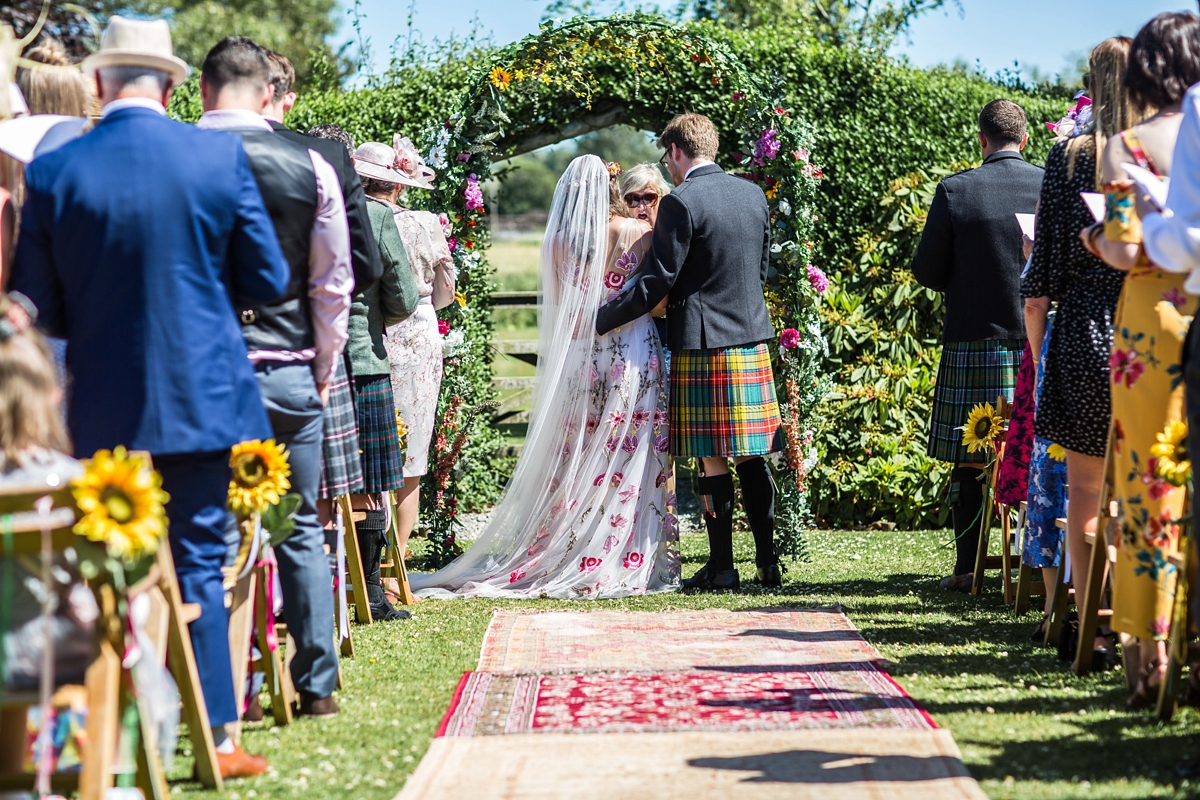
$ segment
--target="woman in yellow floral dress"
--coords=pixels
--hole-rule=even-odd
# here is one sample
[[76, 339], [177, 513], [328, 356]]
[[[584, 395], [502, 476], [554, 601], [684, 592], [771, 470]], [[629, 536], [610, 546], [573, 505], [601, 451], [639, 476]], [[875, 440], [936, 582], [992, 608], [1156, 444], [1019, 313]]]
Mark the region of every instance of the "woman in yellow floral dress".
[[[1108, 211], [1103, 226], [1084, 230], [1085, 239], [1110, 266], [1128, 271], [1115, 320], [1116, 332], [1111, 359], [1113, 423], [1112, 452], [1116, 500], [1120, 501], [1120, 529], [1113, 578], [1113, 629], [1140, 641], [1141, 678], [1129, 705], [1151, 704], [1166, 668], [1165, 652], [1177, 572], [1168, 559], [1177, 548], [1185, 491], [1167, 481], [1151, 449], [1166, 427], [1183, 419], [1182, 347], [1191, 319], [1185, 312], [1193, 303], [1183, 294], [1184, 275], [1165, 272], [1147, 259], [1141, 245], [1141, 222], [1135, 207], [1135, 188], [1121, 164], [1132, 163], [1163, 177], [1168, 176], [1181, 118], [1181, 100], [1190, 81], [1200, 79], [1200, 64], [1184, 56], [1200, 38], [1200, 26], [1192, 15], [1161, 15], [1150, 22], [1134, 39], [1125, 84], [1134, 102], [1145, 109], [1159, 107], [1157, 114], [1108, 141], [1103, 166]], [[1153, 56], [1164, 53], [1180, 54], [1180, 58], [1164, 60]]]

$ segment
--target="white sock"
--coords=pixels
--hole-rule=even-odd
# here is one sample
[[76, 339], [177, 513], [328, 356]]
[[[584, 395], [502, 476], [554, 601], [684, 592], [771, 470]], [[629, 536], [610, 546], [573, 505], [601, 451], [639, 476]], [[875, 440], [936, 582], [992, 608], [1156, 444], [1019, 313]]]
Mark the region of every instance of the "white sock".
[[217, 726], [212, 729], [213, 737], [216, 751], [223, 754], [229, 754], [233, 752], [235, 748], [234, 741], [227, 734], [224, 726]]

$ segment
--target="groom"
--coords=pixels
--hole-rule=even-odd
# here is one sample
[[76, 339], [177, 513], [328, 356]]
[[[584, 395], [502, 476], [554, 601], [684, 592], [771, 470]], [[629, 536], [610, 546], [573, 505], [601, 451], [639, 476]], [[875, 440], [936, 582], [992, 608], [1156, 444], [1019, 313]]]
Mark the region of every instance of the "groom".
[[757, 580], [767, 587], [781, 587], [781, 572], [774, 546], [774, 483], [763, 455], [778, 450], [781, 424], [766, 340], [774, 337], [764, 298], [770, 243], [768, 208], [764, 193], [752, 182], [728, 175], [714, 163], [719, 141], [712, 121], [697, 113], [673, 118], [657, 140], [676, 189], [661, 199], [653, 237], [653, 257], [626, 291], [598, 311], [597, 330], [602, 335], [649, 312], [667, 296], [668, 346], [672, 354], [670, 378], [670, 450], [674, 457], [700, 459], [699, 488], [710, 545], [710, 560], [683, 587], [707, 590], [740, 588], [732, 547], [734, 485], [727, 461], [732, 457], [742, 488], [743, 506], [755, 539]]

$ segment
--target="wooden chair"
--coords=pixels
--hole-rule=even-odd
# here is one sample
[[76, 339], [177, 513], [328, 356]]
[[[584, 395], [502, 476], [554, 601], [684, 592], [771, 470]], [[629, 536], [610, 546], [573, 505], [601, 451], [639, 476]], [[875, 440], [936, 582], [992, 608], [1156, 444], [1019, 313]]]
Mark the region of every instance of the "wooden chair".
[[1040, 572], [1025, 564], [1022, 557], [1025, 542], [1024, 535], [1027, 512], [1027, 502], [1021, 502], [1018, 508], [1016, 539], [1018, 543], [1017, 552], [1018, 568], [1014, 599], [1014, 611], [1019, 618], [1029, 612], [1031, 596], [1045, 596], [1048, 590]]
[[[105, 582], [91, 586], [101, 613], [97, 622], [98, 651], [84, 678], [88, 699], [87, 745], [79, 775], [56, 775], [51, 787], [60, 791], [77, 791], [83, 800], [101, 800], [113, 783], [119, 730], [124, 709], [139, 701], [131, 692], [132, 678], [121, 662], [125, 651], [125, 622], [120, 613], [116, 589]], [[164, 542], [148, 575], [127, 591], [130, 599], [148, 592], [153, 610], [146, 630], [162, 657], [163, 651], [180, 693], [184, 718], [192, 738], [198, 778], [207, 787], [219, 790], [223, 787], [191, 642], [185, 626], [198, 617], [198, 606], [182, 603], [169, 546]], [[46, 494], [0, 494], [0, 513], [11, 514], [13, 555], [41, 553], [41, 520], [31, 513], [35, 501]], [[137, 784], [145, 797], [164, 800], [169, 796], [157, 748], [157, 734], [149, 728], [148, 715], [141, 712], [142, 728], [137, 750]], [[59, 553], [76, 544], [74, 500], [67, 488], [51, 493], [51, 550]], [[34, 776], [13, 772], [10, 753], [0, 780], [0, 789], [32, 788]], [[23, 717], [21, 712], [38, 701], [28, 696], [5, 697], [4, 716], [10, 720]]]
[[[1004, 430], [997, 442], [997, 460], [986, 487], [979, 536], [978, 549], [971, 594], [978, 595], [982, 592], [986, 570], [1000, 570], [1003, 582], [1003, 600], [1005, 604], [1013, 603], [1015, 596], [1015, 584], [1013, 578], [1013, 571], [1018, 562], [1013, 551], [1014, 542], [1010, 508], [995, 501], [1000, 463], [1005, 449], [1008, 426], [1012, 411], [1011, 404], [1002, 396], [998, 396], [996, 403], [997, 414], [1004, 420]], [[990, 530], [994, 517], [999, 517], [1001, 529], [1001, 556], [989, 556]]]
[[355, 522], [365, 520], [366, 516], [364, 512], [357, 512], [352, 509], [349, 495], [339, 496], [335, 501], [342, 514], [344, 540], [345, 544], [349, 579], [346, 590], [353, 600], [357, 621], [362, 624], [372, 624], [374, 620], [370, 610], [366, 588], [364, 566], [358, 544]]
[[1068, 582], [1068, 573], [1066, 567], [1068, 550], [1066, 543], [1066, 536], [1067, 522], [1066, 518], [1057, 518], [1056, 527], [1063, 531], [1063, 554], [1057, 580], [1054, 584], [1050, 618], [1047, 623], [1044, 644], [1049, 645], [1056, 645], [1060, 637], [1061, 629], [1069, 610], [1069, 606], [1076, 601], [1075, 591]]
[[[268, 612], [268, 598], [267, 581], [271, 578], [264, 567], [257, 565], [237, 581], [231, 594], [229, 637], [235, 695], [240, 713], [245, 708], [247, 679], [251, 672], [262, 672], [270, 695], [272, 715], [278, 725], [289, 725], [293, 719], [294, 690], [287, 667], [277, 646], [272, 649], [268, 631], [279, 641], [277, 629], [270, 627]], [[251, 661], [250, 650], [252, 638], [260, 656]]]

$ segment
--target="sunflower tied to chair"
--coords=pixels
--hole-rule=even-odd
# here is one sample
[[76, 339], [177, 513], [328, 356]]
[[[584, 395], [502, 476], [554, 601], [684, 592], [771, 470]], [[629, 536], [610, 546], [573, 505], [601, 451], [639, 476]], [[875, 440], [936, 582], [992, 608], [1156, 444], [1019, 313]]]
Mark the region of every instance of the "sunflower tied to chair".
[[997, 439], [1004, 429], [1004, 419], [997, 414], [991, 403], [982, 403], [975, 405], [968, 416], [967, 422], [960, 429], [963, 433], [962, 441], [969, 453], [973, 454], [985, 450], [995, 451]]
[[72, 482], [71, 490], [81, 516], [73, 529], [76, 534], [90, 541], [103, 544], [109, 557], [130, 566], [156, 553], [167, 532], [165, 506], [170, 496], [161, 489], [161, 478], [142, 457], [128, 454], [124, 447], [117, 446], [113, 451], [99, 450], [91, 460], [84, 460], [85, 473]]
[[1157, 440], [1151, 447], [1150, 452], [1155, 459], [1154, 468], [1155, 475], [1173, 486], [1181, 487], [1187, 484], [1192, 475], [1192, 468], [1187, 444], [1188, 428], [1186, 422], [1179, 420], [1168, 421], [1163, 431], [1155, 435]]
[[[230, 458], [231, 478], [228, 493], [228, 506], [237, 518], [241, 539], [234, 567], [226, 578], [231, 582], [256, 562], [267, 545], [278, 546], [294, 531], [294, 516], [302, 501], [300, 494], [289, 492], [291, 471], [286, 447], [272, 439], [246, 441], [234, 446]], [[259, 538], [259, 532], [265, 532], [267, 536]]]

